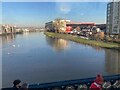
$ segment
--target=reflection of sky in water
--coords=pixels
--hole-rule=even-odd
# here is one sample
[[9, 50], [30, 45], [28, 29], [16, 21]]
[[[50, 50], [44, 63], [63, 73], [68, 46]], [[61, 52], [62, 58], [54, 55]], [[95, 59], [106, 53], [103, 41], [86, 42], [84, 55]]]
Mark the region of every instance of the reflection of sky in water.
[[2, 40], [0, 36], [0, 88], [2, 88]]
[[120, 59], [116, 56], [120, 56], [118, 52], [113, 50], [109, 50], [98, 48], [93, 47], [86, 45], [84, 45], [62, 39], [55, 39], [46, 37], [41, 33], [28, 33], [30, 34], [16, 35], [14, 39], [7, 39], [6, 41], [5, 37], [2, 38], [4, 43], [2, 44], [3, 46], [3, 51], [2, 49], [3, 55], [3, 86], [9, 86], [11, 85], [11, 81], [18, 78], [22, 80], [23, 81], [30, 83], [47, 82], [62, 80], [76, 79], [95, 76], [97, 73], [101, 73], [105, 75], [120, 73], [119, 69], [118, 69], [120, 65], [119, 60]]
[[[9, 52], [9, 51], [13, 53], [17, 53], [15, 54], [20, 53], [26, 53], [31, 52], [29, 51], [35, 48], [41, 47], [45, 47], [42, 45], [43, 41], [41, 37], [41, 39], [36, 39], [40, 37], [38, 36], [34, 37], [36, 38], [35, 41], [33, 37], [35, 36], [30, 34], [27, 35], [25, 34], [21, 35], [23, 36], [19, 35], [15, 38], [16, 39], [12, 41], [10, 38], [11, 41], [7, 41], [7, 42], [11, 42], [6, 44], [3, 43], [3, 52], [4, 50]], [[39, 42], [42, 41], [41, 43]], [[41, 41], [38, 41], [39, 40]]]

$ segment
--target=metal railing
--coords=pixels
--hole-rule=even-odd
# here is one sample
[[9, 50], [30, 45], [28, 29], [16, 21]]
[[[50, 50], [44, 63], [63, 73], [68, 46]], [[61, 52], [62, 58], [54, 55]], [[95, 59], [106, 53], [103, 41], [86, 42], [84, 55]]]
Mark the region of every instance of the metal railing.
[[[42, 83], [34, 84], [29, 84], [28, 88], [29, 87], [31, 89], [39, 89], [37, 88], [42, 89], [44, 89], [47, 90], [45, 89], [49, 90], [47, 89], [52, 90], [54, 88], [58, 88], [65, 89], [65, 87], [71, 86], [75, 88], [76, 88], [80, 85], [87, 85], [89, 87], [93, 81], [94, 81], [96, 77], [91, 77], [93, 78], [78, 79], [74, 80], [68, 80], [55, 82], [45, 83], [40, 84]], [[110, 81], [108, 82], [112, 82], [110, 83], [113, 84], [116, 82], [114, 81], [120, 80], [120, 74], [116, 75], [106, 76], [102, 76], [104, 77], [104, 81], [106, 82]]]

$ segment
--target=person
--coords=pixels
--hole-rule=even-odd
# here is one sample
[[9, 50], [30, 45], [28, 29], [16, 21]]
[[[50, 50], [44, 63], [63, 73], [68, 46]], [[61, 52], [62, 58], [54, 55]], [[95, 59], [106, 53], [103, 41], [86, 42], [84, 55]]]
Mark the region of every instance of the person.
[[13, 83], [14, 87], [13, 85], [13, 90], [20, 90], [21, 86], [21, 84], [20, 86], [21, 82], [18, 78], [17, 80], [14, 80]]
[[21, 87], [21, 90], [28, 90], [28, 84], [27, 83], [23, 83]]
[[103, 76], [99, 74], [96, 76], [96, 78], [92, 84], [91, 83], [90, 90], [102, 90], [102, 85], [104, 81]]

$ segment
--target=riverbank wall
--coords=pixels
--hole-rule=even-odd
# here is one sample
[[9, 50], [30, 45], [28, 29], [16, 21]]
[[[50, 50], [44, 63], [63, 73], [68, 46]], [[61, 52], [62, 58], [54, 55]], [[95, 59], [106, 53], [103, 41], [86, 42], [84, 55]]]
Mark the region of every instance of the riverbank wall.
[[80, 38], [79, 36], [75, 36], [68, 34], [62, 34], [50, 32], [44, 32], [45, 35], [49, 37], [56, 38], [66, 39], [69, 40], [79, 43], [93, 46], [105, 48], [110, 49], [119, 50], [120, 52], [120, 44], [116, 43], [108, 42], [98, 41], [86, 39]]

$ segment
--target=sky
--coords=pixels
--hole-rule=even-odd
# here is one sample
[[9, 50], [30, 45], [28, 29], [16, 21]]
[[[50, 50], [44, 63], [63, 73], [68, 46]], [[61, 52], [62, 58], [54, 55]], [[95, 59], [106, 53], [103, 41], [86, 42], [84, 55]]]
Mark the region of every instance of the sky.
[[40, 27], [45, 25], [45, 23], [54, 20], [55, 18], [59, 18], [68, 19], [75, 22], [89, 22], [102, 23], [106, 23], [106, 16], [107, 2], [2, 2], [2, 24], [10, 24], [18, 26], [24, 26], [37, 27], [41, 26]]

